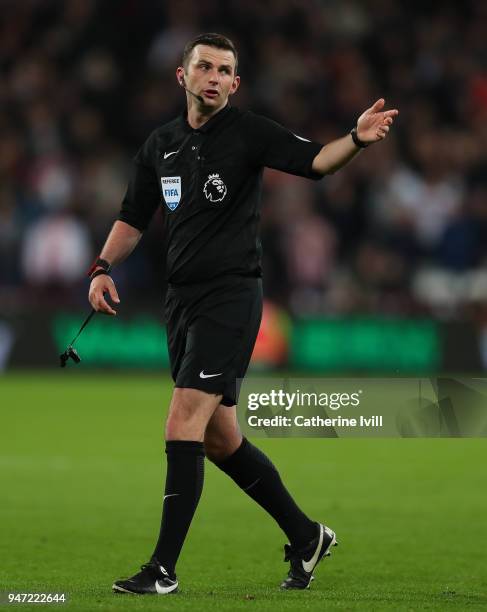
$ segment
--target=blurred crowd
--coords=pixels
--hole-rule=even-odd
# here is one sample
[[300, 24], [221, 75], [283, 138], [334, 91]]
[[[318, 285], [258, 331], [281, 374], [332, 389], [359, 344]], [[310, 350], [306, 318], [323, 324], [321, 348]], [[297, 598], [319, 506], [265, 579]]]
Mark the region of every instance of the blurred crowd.
[[[473, 0], [425, 3], [408, 0], [204, 0], [3, 0], [0, 21], [0, 307], [23, 300], [86, 301], [86, 269], [99, 251], [118, 211], [126, 186], [131, 159], [151, 130], [178, 114], [186, 99], [174, 76], [185, 42], [198, 33], [215, 30], [232, 38], [238, 47], [242, 85], [231, 104], [267, 115], [305, 137], [325, 143], [350, 131], [360, 114], [379, 97], [385, 97], [387, 106], [401, 111], [389, 138], [365, 151], [345, 169], [317, 183], [266, 170], [262, 216], [266, 296], [298, 315], [345, 313], [431, 314], [442, 319], [466, 315], [487, 300], [487, 57], [487, 3]], [[138, 296], [159, 298], [162, 289], [164, 240], [160, 215], [156, 215], [140, 246], [115, 274], [119, 288]]]

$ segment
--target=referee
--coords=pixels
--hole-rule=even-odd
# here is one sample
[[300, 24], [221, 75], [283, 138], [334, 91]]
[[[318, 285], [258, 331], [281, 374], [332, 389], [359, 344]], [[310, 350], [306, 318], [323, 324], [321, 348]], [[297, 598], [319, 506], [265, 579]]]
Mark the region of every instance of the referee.
[[[364, 147], [385, 138], [398, 110], [383, 111], [384, 99], [379, 99], [361, 115], [351, 133], [325, 146], [305, 139], [264, 117], [229, 106], [228, 99], [240, 86], [237, 51], [231, 40], [218, 34], [203, 34], [188, 42], [175, 75], [186, 94], [186, 107], [179, 117], [155, 130], [138, 151], [122, 209], [91, 272], [89, 299], [94, 310], [115, 316], [113, 305], [120, 301], [109, 271], [133, 251], [156, 210], [162, 208], [165, 220], [164, 244], [167, 252], [167, 292], [165, 311], [171, 370], [175, 384], [165, 428], [167, 472], [160, 532], [152, 557], [132, 578], [115, 581], [113, 590], [120, 593], [163, 594], [177, 592], [176, 563], [202, 492], [205, 455], [275, 519], [291, 543], [285, 546], [285, 556], [291, 568], [281, 587], [287, 589], [303, 589], [309, 587], [315, 567], [337, 541], [333, 530], [309, 518], [298, 506], [281, 481], [280, 475], [268, 457], [241, 435], [236, 418], [236, 379], [245, 376], [258, 331], [262, 313], [261, 248], [258, 235], [263, 168], [268, 167], [315, 180], [344, 166]], [[110, 303], [103, 298], [106, 291], [110, 297]]]

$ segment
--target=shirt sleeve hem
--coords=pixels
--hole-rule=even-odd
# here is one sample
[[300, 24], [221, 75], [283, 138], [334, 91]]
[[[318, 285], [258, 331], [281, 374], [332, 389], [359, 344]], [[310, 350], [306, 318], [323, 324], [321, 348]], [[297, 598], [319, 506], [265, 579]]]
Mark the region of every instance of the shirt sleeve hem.
[[321, 173], [317, 172], [312, 169], [313, 162], [315, 158], [319, 153], [323, 147], [321, 144], [313, 142], [312, 144], [315, 146], [315, 152], [313, 152], [312, 156], [309, 162], [307, 176], [307, 178], [314, 180], [321, 180], [325, 175]]
[[118, 215], [117, 220], [119, 220], [133, 227], [139, 231], [144, 232], [147, 228], [148, 226], [135, 221], [128, 216], [122, 213]]

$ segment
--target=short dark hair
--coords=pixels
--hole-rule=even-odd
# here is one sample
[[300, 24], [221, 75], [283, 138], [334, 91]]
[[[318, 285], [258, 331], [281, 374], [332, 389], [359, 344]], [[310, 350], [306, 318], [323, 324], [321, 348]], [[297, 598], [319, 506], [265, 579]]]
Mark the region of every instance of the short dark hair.
[[183, 51], [182, 64], [186, 70], [189, 59], [194, 48], [198, 45], [205, 45], [221, 49], [229, 50], [234, 54], [235, 60], [235, 74], [237, 74], [238, 60], [238, 56], [236, 48], [233, 42], [228, 38], [222, 35], [215, 33], [205, 33], [199, 35], [187, 43]]

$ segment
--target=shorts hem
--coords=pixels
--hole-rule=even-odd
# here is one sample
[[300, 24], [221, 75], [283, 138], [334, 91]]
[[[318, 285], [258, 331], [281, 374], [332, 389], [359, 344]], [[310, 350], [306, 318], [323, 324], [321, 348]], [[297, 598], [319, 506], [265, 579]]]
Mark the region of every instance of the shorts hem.
[[236, 397], [233, 397], [220, 390], [214, 390], [204, 389], [200, 387], [193, 384], [175, 384], [173, 388], [190, 389], [194, 389], [208, 394], [209, 395], [220, 395], [223, 397], [219, 403], [227, 407], [232, 407], [236, 405]]

